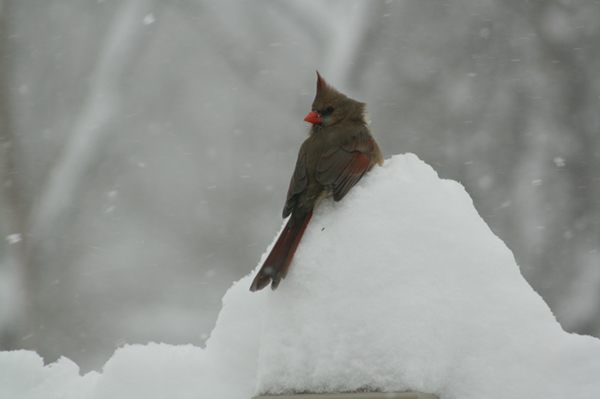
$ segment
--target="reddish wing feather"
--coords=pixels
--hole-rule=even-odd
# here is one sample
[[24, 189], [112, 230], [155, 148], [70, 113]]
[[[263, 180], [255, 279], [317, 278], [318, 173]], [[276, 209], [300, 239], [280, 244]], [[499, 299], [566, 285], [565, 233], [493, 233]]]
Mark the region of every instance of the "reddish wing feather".
[[316, 176], [318, 181], [325, 185], [331, 185], [333, 190], [334, 200], [337, 201], [341, 200], [354, 185], [360, 180], [370, 164], [370, 159], [373, 149], [373, 138], [367, 140], [359, 141], [354, 141], [343, 146], [331, 150], [324, 155], [317, 166], [317, 172]]
[[347, 164], [338, 178], [333, 184], [333, 191], [334, 200], [337, 201], [341, 200], [348, 192], [363, 176], [370, 162], [366, 155], [360, 152], [356, 151], [352, 153], [352, 157]]

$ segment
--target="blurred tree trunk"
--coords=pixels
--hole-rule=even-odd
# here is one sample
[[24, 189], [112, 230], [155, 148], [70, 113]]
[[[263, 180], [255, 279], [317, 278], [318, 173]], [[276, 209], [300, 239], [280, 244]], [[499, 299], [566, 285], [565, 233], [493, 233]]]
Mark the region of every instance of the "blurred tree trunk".
[[8, 233], [3, 244], [6, 246], [5, 256], [0, 265], [6, 269], [4, 274], [14, 284], [6, 284], [7, 291], [4, 295], [6, 319], [0, 326], [0, 349], [32, 348], [36, 346], [37, 337], [33, 330], [39, 313], [35, 295], [38, 283], [36, 273], [28, 255], [29, 238], [26, 226], [26, 214], [21, 197], [19, 169], [17, 163], [18, 144], [14, 134], [11, 115], [11, 95], [9, 87], [10, 73], [10, 46], [9, 42], [10, 32], [9, 19], [10, 12], [9, 1], [0, 0], [0, 165], [0, 185], [1, 205], [6, 226], [3, 232]]
[[57, 222], [71, 203], [87, 172], [98, 154], [100, 141], [107, 131], [110, 123], [122, 104], [120, 82], [125, 71], [131, 64], [140, 48], [143, 48], [144, 30], [143, 19], [149, 12], [153, 2], [145, 0], [131, 0], [123, 3], [117, 11], [112, 24], [108, 31], [103, 48], [98, 56], [95, 69], [92, 74], [88, 95], [75, 122], [71, 135], [50, 172], [30, 218], [30, 225], [35, 226], [33, 239], [42, 239], [51, 233]]
[[571, 205], [568, 209], [560, 210], [568, 216], [568, 224], [555, 228], [540, 256], [540, 275], [536, 280], [538, 290], [543, 293], [550, 285], [552, 301], [550, 305], [560, 305], [570, 329], [579, 333], [600, 336], [600, 256], [597, 251], [600, 240], [600, 143], [598, 136], [600, 129], [600, 119], [598, 115], [598, 66], [600, 51], [600, 30], [588, 28], [591, 24], [585, 15], [593, 10], [588, 3], [539, 2], [534, 4], [529, 17], [539, 36], [541, 53], [552, 82], [557, 85], [562, 103], [555, 111], [556, 124], [561, 130], [564, 157], [559, 159], [565, 172], [565, 191]]
[[[135, 65], [153, 31], [146, 22], [154, 4], [154, 0], [128, 0], [119, 3], [113, 14], [98, 52], [95, 56], [94, 64], [84, 98], [76, 114], [68, 136], [48, 172], [33, 206], [27, 216], [27, 225], [31, 231], [29, 242], [29, 256], [33, 264], [40, 267], [39, 272], [44, 282], [37, 294], [36, 299], [43, 311], [40, 315], [39, 324], [48, 331], [73, 328], [71, 314], [76, 296], [76, 281], [68, 278], [74, 275], [72, 267], [77, 266], [50, 261], [57, 243], [82, 199], [82, 189], [110, 137], [118, 131], [117, 118], [123, 106], [124, 81]], [[48, 362], [63, 355], [51, 343], [42, 342], [36, 349]], [[65, 282], [59, 293], [52, 286], [54, 282]]]
[[45, 355], [35, 331], [47, 322], [47, 312], [40, 312], [46, 302], [44, 281], [49, 265], [46, 259], [49, 248], [68, 211], [78, 199], [78, 194], [88, 172], [95, 162], [117, 112], [122, 104], [120, 83], [139, 55], [148, 37], [144, 19], [150, 12], [154, 2], [149, 0], [129, 0], [120, 4], [116, 11], [102, 47], [97, 57], [87, 95], [74, 122], [70, 136], [65, 143], [63, 149], [50, 169], [32, 208], [27, 210], [23, 203], [18, 171], [18, 139], [11, 124], [10, 68], [11, 62], [9, 51], [9, 10], [5, 1], [1, 3], [0, 27], [2, 36], [0, 42], [0, 127], [2, 194], [2, 205], [6, 214], [8, 236], [7, 241], [8, 255], [5, 261], [6, 267], [13, 269], [8, 274], [16, 280], [15, 298], [10, 301], [15, 304], [10, 311], [12, 319], [1, 332], [1, 348], [35, 348]]

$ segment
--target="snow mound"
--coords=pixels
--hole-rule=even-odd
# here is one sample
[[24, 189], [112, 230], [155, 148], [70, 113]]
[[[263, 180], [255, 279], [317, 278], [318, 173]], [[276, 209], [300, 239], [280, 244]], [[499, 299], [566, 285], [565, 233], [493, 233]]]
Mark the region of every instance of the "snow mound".
[[79, 376], [77, 366], [66, 358], [46, 367], [34, 352], [0, 352], [0, 397], [21, 398], [194, 398], [247, 399], [256, 394], [369, 390], [393, 391], [414, 390], [435, 394], [442, 398], [600, 398], [600, 339], [564, 333], [546, 305], [524, 280], [509, 249], [486, 227], [460, 183], [439, 179], [434, 170], [411, 154], [388, 159], [383, 167], [374, 169], [339, 204], [326, 199], [314, 213], [287, 276], [276, 291], [248, 292], [255, 271], [234, 284], [224, 297], [222, 310], [205, 349], [162, 344], [134, 345], [118, 349], [101, 372]]
[[53, 363], [44, 367], [42, 358], [33, 351], [19, 350], [0, 352], [0, 398], [15, 399], [52, 399], [56, 398], [69, 399], [89, 398], [91, 395], [100, 376], [95, 372], [91, 372], [82, 377], [79, 373], [79, 367], [72, 361], [64, 357]]
[[268, 298], [263, 309], [257, 384], [260, 393], [353, 391], [360, 389], [390, 391], [416, 390], [436, 394], [442, 398], [543, 397], [564, 397], [578, 392], [583, 397], [600, 397], [600, 340], [565, 333], [541, 298], [523, 278], [511, 252], [492, 232], [476, 211], [469, 196], [461, 185], [453, 181], [439, 179], [434, 170], [413, 155], [393, 157], [383, 168], [377, 168], [339, 204], [329, 200], [319, 208], [307, 230], [287, 278], [276, 292], [264, 293]]

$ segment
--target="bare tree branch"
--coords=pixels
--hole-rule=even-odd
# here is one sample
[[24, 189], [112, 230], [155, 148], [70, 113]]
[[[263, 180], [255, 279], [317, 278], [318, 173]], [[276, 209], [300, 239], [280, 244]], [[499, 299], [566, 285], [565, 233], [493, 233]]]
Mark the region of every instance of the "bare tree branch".
[[34, 234], [32, 239], [43, 240], [63, 214], [75, 196], [78, 188], [83, 181], [86, 172], [95, 160], [101, 140], [107, 132], [107, 127], [119, 109], [121, 102], [119, 80], [130, 63], [132, 54], [143, 39], [144, 26], [143, 19], [149, 12], [152, 1], [144, 0], [130, 0], [122, 4], [108, 33], [104, 46], [98, 56], [98, 62], [91, 79], [89, 94], [74, 125], [70, 140], [66, 144], [51, 171], [36, 205], [28, 221]]

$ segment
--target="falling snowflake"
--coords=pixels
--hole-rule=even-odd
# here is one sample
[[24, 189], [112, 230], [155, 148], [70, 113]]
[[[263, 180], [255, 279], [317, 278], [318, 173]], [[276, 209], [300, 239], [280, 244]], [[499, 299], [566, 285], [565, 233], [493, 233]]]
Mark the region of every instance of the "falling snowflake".
[[22, 241], [22, 235], [19, 233], [15, 233], [17, 234], [11, 234], [5, 237], [6, 241], [10, 244], [15, 244]]
[[560, 168], [564, 167], [566, 163], [564, 158], [560, 156], [557, 156], [553, 158], [553, 161], [556, 166]]
[[145, 25], [149, 25], [155, 22], [156, 20], [155, 16], [151, 13], [149, 14], [148, 14], [143, 18], [143, 22]]

